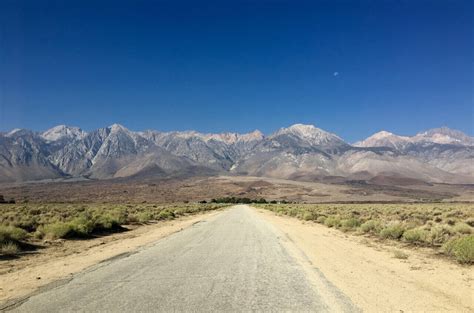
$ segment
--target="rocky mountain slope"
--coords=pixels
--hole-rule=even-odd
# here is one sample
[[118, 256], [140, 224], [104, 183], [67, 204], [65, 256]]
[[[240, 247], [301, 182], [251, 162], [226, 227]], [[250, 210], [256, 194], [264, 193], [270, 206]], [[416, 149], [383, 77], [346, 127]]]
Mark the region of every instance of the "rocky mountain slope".
[[136, 176], [160, 177], [227, 174], [261, 176], [307, 180], [317, 180], [335, 176], [346, 179], [366, 180], [379, 176], [403, 177], [431, 182], [456, 183], [474, 183], [474, 138], [457, 131], [446, 128], [431, 129], [411, 137], [397, 135], [383, 131], [353, 145], [347, 143], [338, 136], [311, 125], [296, 124], [287, 128], [283, 128], [268, 136], [256, 131], [246, 134], [229, 133], [217, 134], [204, 134], [193, 131], [177, 132], [163, 132], [153, 131], [135, 132], [117, 124], [87, 132], [79, 128], [60, 125], [41, 133], [27, 130], [16, 129], [8, 133], [0, 133], [0, 182], [11, 182], [63, 178], [77, 178], [102, 179]]
[[403, 155], [410, 156], [424, 163], [451, 173], [461, 175], [474, 176], [474, 138], [470, 137], [459, 131], [450, 129], [446, 127], [442, 127], [422, 132], [412, 137], [404, 136], [400, 136], [384, 131], [375, 134], [363, 141], [354, 144], [354, 146], [361, 147], [389, 147], [395, 151]]

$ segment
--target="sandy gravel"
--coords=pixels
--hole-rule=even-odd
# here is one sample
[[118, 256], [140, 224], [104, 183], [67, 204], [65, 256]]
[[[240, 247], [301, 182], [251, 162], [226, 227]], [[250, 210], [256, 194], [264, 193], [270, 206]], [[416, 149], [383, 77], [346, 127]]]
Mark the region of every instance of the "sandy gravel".
[[17, 299], [29, 294], [40, 287], [61, 279], [68, 279], [74, 274], [103, 261], [157, 241], [159, 239], [188, 227], [198, 222], [223, 212], [219, 210], [197, 215], [182, 217], [177, 220], [161, 222], [149, 225], [137, 227], [130, 231], [90, 240], [64, 241], [43, 250], [36, 254], [22, 257], [16, 260], [0, 261], [0, 311], [3, 303], [7, 304], [8, 300]]
[[[272, 212], [261, 209], [256, 209], [259, 214], [278, 228], [300, 249], [308, 265], [316, 271], [320, 271], [324, 276], [351, 299], [353, 303], [366, 312], [474, 312], [473, 268], [468, 266], [461, 266], [453, 262], [437, 257], [422, 249], [415, 250], [407, 248], [390, 246], [370, 238], [345, 234], [338, 230], [333, 229], [311, 222], [305, 222], [285, 216], [279, 216]], [[410, 256], [405, 260], [395, 258], [393, 253], [394, 249], [401, 250]]]

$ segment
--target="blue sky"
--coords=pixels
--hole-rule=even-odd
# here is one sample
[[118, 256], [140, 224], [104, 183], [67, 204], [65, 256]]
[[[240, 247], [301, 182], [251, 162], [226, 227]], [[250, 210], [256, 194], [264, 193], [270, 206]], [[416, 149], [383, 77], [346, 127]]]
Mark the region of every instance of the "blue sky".
[[266, 134], [297, 122], [309, 123], [338, 134], [348, 141], [355, 141], [383, 129], [403, 135], [445, 125], [474, 135], [473, 70], [473, 1], [189, 1], [5, 1], [0, 2], [0, 132], [18, 127], [42, 130], [58, 124], [74, 125], [90, 130], [118, 122], [134, 130], [175, 130], [194, 129], [205, 132], [237, 131], [244, 132], [259, 129]]

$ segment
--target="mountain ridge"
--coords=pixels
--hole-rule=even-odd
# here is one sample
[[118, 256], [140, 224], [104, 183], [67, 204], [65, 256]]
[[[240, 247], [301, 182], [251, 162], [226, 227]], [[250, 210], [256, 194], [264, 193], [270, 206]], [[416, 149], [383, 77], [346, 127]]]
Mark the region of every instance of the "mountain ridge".
[[120, 124], [112, 125], [87, 132], [78, 127], [59, 125], [42, 132], [20, 129], [0, 134], [0, 182], [13, 182], [43, 179], [78, 177], [105, 179], [147, 174], [147, 169], [160, 176], [193, 175], [193, 171], [200, 175], [224, 173], [238, 175], [266, 176], [280, 178], [303, 177], [310, 180], [328, 176], [358, 177], [362, 175], [368, 179], [381, 175], [400, 175], [429, 182], [454, 183], [474, 183], [474, 171], [472, 163], [474, 156], [474, 138], [459, 131], [443, 127], [420, 132], [413, 136], [399, 136], [387, 131], [382, 131], [352, 145], [346, 142], [337, 135], [311, 125], [295, 124], [267, 135], [257, 130], [244, 134], [230, 132], [213, 134], [194, 131], [182, 131], [162, 132], [154, 130], [132, 131]]
[[354, 146], [364, 147], [385, 146], [395, 146], [394, 143], [403, 143], [407, 144], [412, 143], [423, 142], [441, 144], [449, 144], [469, 146], [474, 146], [474, 137], [471, 137], [458, 130], [451, 129], [445, 126], [439, 128], [435, 128], [422, 132], [420, 132], [413, 136], [402, 136], [383, 130], [376, 133], [363, 140], [354, 143]]

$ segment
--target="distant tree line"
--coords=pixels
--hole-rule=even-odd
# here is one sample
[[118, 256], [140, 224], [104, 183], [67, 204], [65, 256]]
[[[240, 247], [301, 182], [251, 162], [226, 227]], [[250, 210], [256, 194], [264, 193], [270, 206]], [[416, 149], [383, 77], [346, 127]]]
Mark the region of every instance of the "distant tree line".
[[[219, 203], [240, 204], [265, 204], [269, 203], [273, 204], [282, 203], [289, 203], [285, 200], [279, 201], [274, 200], [270, 201], [265, 200], [267, 199], [262, 198], [256, 199], [252, 199], [245, 197], [242, 198], [238, 197], [224, 197], [220, 198], [215, 198], [211, 199], [210, 203]], [[204, 201], [200, 201], [200, 203], [207, 203], [207, 200], [202, 200]]]
[[14, 204], [15, 202], [15, 200], [14, 199], [6, 200], [3, 195], [0, 195], [0, 204], [5, 203], [10, 203]]

